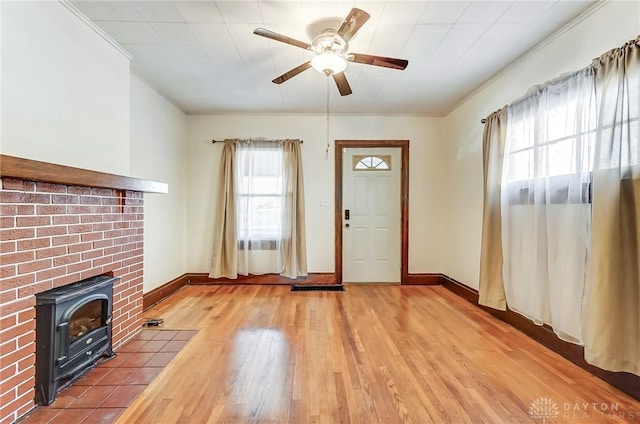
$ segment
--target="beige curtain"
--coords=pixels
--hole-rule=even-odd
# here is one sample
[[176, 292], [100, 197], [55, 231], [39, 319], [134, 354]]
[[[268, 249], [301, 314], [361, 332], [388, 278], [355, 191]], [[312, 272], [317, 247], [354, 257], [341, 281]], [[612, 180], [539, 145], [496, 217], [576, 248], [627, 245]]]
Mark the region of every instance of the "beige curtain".
[[583, 328], [586, 360], [593, 365], [612, 371], [624, 371], [640, 375], [640, 134], [639, 130], [640, 106], [640, 36], [621, 48], [610, 51], [594, 61], [598, 107], [598, 129], [596, 135], [595, 157], [593, 179], [593, 211], [590, 266], [586, 285], [585, 308]]
[[503, 265], [502, 242], [501, 193], [503, 161], [506, 138], [507, 116], [507, 106], [487, 116], [484, 128], [483, 141], [484, 199], [481, 255], [479, 289], [479, 304], [500, 310], [506, 310], [506, 304], [502, 270]]
[[237, 242], [235, 182], [235, 156], [237, 140], [228, 140], [224, 143], [218, 180], [219, 184], [217, 196], [217, 211], [214, 224], [213, 257], [209, 277], [218, 278], [222, 277], [234, 279], [238, 277], [238, 247]]
[[[278, 272], [283, 276], [293, 279], [307, 274], [304, 195], [302, 164], [299, 140], [268, 141], [226, 140], [221, 159], [217, 200], [217, 210], [214, 227], [213, 254], [209, 277], [214, 278], [223, 277], [233, 279], [237, 278], [239, 273], [245, 275]], [[263, 201], [251, 202], [246, 195], [247, 191], [261, 194], [265, 187], [259, 180], [266, 172], [271, 180], [274, 176], [281, 175], [281, 183], [266, 188], [270, 194], [281, 193], [277, 198], [282, 201], [270, 206], [282, 212], [275, 221], [281, 224], [274, 227], [278, 233], [269, 233], [267, 243], [261, 243], [259, 231], [249, 223], [261, 219], [249, 216], [255, 212], [261, 213], [258, 205]], [[251, 174], [256, 169], [258, 173], [253, 182]], [[252, 151], [250, 157], [240, 153]]]
[[307, 276], [306, 239], [305, 226], [304, 190], [300, 144], [298, 140], [285, 140], [283, 144], [283, 157], [285, 189], [285, 200], [282, 247], [283, 251], [283, 267], [282, 276], [294, 279], [300, 276]]

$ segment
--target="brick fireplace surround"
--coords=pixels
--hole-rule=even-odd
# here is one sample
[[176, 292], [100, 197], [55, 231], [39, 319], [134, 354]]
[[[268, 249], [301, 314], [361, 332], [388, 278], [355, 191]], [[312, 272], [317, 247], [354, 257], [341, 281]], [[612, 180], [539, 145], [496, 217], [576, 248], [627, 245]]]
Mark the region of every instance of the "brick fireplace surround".
[[118, 189], [47, 183], [5, 177], [8, 173], [2, 172], [0, 196], [0, 424], [11, 423], [34, 407], [35, 369], [35, 294], [97, 275], [105, 274], [120, 277], [119, 283], [113, 287], [113, 345], [115, 350], [141, 330], [143, 282], [143, 192]]

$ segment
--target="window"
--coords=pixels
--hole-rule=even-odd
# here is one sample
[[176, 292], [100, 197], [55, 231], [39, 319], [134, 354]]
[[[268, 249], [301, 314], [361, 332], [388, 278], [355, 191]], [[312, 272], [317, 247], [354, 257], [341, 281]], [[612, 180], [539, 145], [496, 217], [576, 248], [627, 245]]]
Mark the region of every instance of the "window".
[[220, 163], [216, 214], [215, 218], [212, 263], [209, 275], [213, 278], [236, 278], [240, 275], [276, 273], [291, 279], [307, 275], [304, 194], [302, 163], [300, 140], [291, 139], [281, 140], [249, 140], [231, 139], [225, 141]]
[[270, 143], [272, 146], [239, 146], [237, 153], [238, 160], [236, 196], [238, 204], [237, 219], [238, 243], [240, 249], [256, 249], [271, 250], [276, 249], [276, 244], [280, 241], [282, 230], [284, 201], [283, 178], [283, 152], [278, 143]]
[[579, 84], [571, 77], [554, 82], [548, 87], [509, 107], [505, 159], [504, 178], [512, 204], [527, 204], [534, 203], [534, 197], [550, 203], [590, 203], [591, 171], [593, 167], [596, 120], [594, 95], [592, 79], [587, 76], [586, 83], [582, 79]]
[[539, 177], [552, 177], [573, 174], [580, 172], [590, 172], [593, 161], [593, 147], [595, 132], [594, 126], [595, 114], [588, 118], [587, 122], [575, 122], [576, 116], [569, 113], [570, 109], [575, 109], [575, 101], [570, 104], [560, 105], [545, 111], [541, 117], [527, 117], [518, 121], [510, 123], [508, 143], [512, 146], [510, 153], [511, 159], [508, 177], [508, 181], [516, 181], [529, 180]]
[[365, 155], [353, 155], [353, 170], [358, 171], [381, 171], [379, 170], [388, 171], [391, 169], [391, 155], [375, 155], [371, 156]]

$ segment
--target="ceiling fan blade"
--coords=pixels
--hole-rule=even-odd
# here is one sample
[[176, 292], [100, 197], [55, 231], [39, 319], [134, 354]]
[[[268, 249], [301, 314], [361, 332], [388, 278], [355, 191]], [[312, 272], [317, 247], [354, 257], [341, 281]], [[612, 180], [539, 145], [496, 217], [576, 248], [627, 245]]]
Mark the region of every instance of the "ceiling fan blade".
[[346, 96], [352, 94], [352, 91], [344, 73], [345, 72], [340, 72], [338, 73], [334, 73], [333, 76], [334, 81], [335, 81], [341, 96]]
[[368, 13], [362, 10], [357, 8], [353, 8], [340, 27], [337, 32], [344, 40], [348, 42], [356, 33], [367, 21], [371, 17]]
[[288, 44], [305, 49], [311, 48], [311, 45], [307, 43], [297, 40], [291, 38], [274, 32], [263, 28], [257, 28], [254, 30], [254, 34], [285, 43]]
[[408, 64], [408, 60], [393, 58], [363, 54], [352, 53], [347, 55], [347, 60], [358, 63], [377, 66], [391, 68], [400, 70], [404, 70]]
[[299, 74], [307, 69], [311, 67], [311, 66], [310, 62], [306, 62], [304, 63], [274, 79], [274, 80], [271, 81], [276, 84], [281, 84], [291, 78]]

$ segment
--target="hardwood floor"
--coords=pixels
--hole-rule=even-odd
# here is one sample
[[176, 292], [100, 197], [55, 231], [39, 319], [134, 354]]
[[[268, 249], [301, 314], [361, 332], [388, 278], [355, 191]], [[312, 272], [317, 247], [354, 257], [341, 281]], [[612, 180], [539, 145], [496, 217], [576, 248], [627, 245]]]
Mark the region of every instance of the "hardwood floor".
[[146, 317], [162, 317], [165, 329], [200, 330], [119, 419], [118, 423], [422, 423], [640, 422], [640, 403], [439, 286], [347, 286], [346, 292], [290, 292], [288, 286], [187, 286], [145, 313]]

